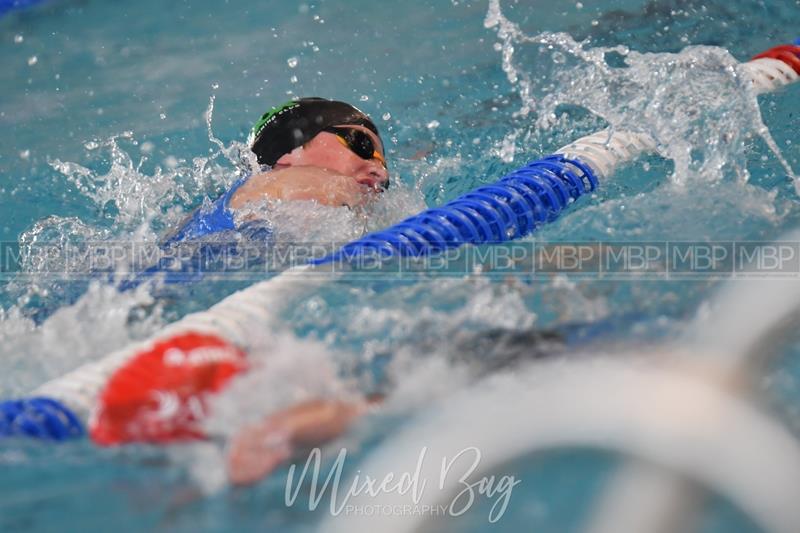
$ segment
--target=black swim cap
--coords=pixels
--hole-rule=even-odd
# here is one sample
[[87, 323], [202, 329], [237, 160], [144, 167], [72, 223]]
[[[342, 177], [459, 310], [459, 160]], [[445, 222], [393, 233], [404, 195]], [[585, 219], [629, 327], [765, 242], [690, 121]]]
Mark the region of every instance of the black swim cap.
[[366, 127], [380, 137], [377, 128], [368, 116], [353, 106], [344, 102], [315, 97], [308, 97], [289, 101], [266, 112], [254, 126], [252, 131], [253, 139], [251, 150], [255, 153], [260, 164], [274, 166], [279, 158], [314, 138], [317, 134], [329, 127], [337, 125], [358, 125]]

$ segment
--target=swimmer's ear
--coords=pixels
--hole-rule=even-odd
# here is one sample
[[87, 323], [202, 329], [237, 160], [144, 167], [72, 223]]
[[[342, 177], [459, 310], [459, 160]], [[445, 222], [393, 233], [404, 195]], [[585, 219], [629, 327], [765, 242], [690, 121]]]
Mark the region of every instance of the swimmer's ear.
[[277, 165], [286, 166], [291, 166], [295, 164], [296, 157], [292, 157], [292, 153], [288, 153], [281, 156], [276, 162], [274, 166], [279, 166]]
[[299, 159], [302, 155], [302, 151], [306, 145], [302, 145], [295, 148], [290, 152], [282, 155], [276, 162], [275, 165], [292, 166], [298, 164]]

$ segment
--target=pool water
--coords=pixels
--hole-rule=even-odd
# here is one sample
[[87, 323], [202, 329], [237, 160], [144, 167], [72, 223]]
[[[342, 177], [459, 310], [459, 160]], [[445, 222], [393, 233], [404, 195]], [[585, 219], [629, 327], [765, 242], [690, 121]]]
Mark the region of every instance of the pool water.
[[[639, 127], [658, 137], [660, 153], [624, 167], [555, 222], [540, 229], [528, 242], [755, 241], [775, 239], [800, 225], [800, 207], [793, 174], [800, 171], [797, 86], [757, 98], [735, 84], [723, 68], [697, 73], [691, 64], [729, 65], [777, 44], [792, 42], [800, 31], [800, 4], [797, 0], [728, 2], [594, 1], [547, 3], [517, 1], [410, 0], [397, 6], [359, 0], [299, 2], [51, 0], [0, 17], [0, 203], [0, 245], [6, 258], [0, 278], [0, 399], [21, 396], [44, 381], [144, 337], [189, 312], [202, 309], [264, 275], [194, 284], [162, 291], [147, 286], [121, 293], [80, 263], [65, 277], [37, 257], [37, 245], [121, 241], [154, 244], [205, 199], [213, 199], [248, 168], [246, 144], [250, 126], [267, 108], [295, 96], [316, 95], [353, 102], [375, 119], [387, 146], [392, 187], [368, 214], [301, 204], [276, 206], [271, 224], [289, 240], [345, 241], [451, 199], [604, 126]], [[355, 456], [350, 468], [442, 397], [472, 382], [496, 361], [525, 359], [527, 351], [484, 339], [533, 338], [540, 331], [555, 333], [560, 356], [611, 346], [658, 343], [684, 330], [720, 284], [708, 279], [676, 281], [506, 277], [474, 274], [396, 280], [362, 278], [328, 283], [285, 307], [276, 336], [282, 341], [254, 355], [270, 362], [268, 369], [229, 391], [212, 423], [225, 435], [246, 421], [301, 398], [391, 390], [387, 412], [369, 418], [347, 441]], [[13, 440], [0, 443], [0, 530], [48, 531], [63, 527], [84, 531], [165, 529], [173, 531], [314, 530], [327, 513], [284, 506], [285, 469], [252, 489], [232, 489], [225, 484], [219, 445], [98, 449], [85, 442], [57, 446]], [[522, 478], [503, 521], [487, 525], [484, 509], [474, 508], [453, 530], [577, 531], [600, 487], [620, 458], [587, 450], [560, 450], [504, 465]], [[782, 406], [798, 395], [800, 372], [790, 360], [799, 347], [790, 344], [763, 387], [790, 428], [800, 428], [798, 413]], [[756, 526], [726, 500], [714, 497], [700, 525], [703, 531], [757, 531]], [[666, 112], [656, 116], [649, 105], [658, 97]], [[598, 68], [599, 58], [618, 68]]]

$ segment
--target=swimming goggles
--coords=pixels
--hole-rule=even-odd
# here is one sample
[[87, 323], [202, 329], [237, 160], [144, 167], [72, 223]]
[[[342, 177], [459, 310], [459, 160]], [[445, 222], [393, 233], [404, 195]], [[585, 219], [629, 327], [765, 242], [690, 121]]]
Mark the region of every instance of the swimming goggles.
[[374, 138], [365, 131], [352, 126], [343, 125], [341, 126], [333, 126], [325, 129], [324, 131], [334, 134], [342, 145], [364, 160], [376, 159], [385, 167], [387, 166], [380, 142], [377, 138]]

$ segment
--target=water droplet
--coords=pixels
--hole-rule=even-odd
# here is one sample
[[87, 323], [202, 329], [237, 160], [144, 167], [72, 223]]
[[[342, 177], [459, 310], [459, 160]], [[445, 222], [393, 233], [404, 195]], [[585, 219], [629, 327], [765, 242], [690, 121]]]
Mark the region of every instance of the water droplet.
[[584, 6], [582, 2], [577, 2], [575, 5], [576, 9], [579, 10], [583, 9]]
[[295, 68], [298, 64], [298, 58], [296, 57], [291, 57], [287, 59], [287, 65], [291, 68]]
[[31, 56], [27, 61], [28, 66], [32, 66], [38, 63], [38, 57], [34, 55], [35, 56]]
[[161, 120], [165, 120], [166, 118], [166, 114], [164, 113], [160, 113], [159, 116]]
[[502, 44], [498, 42], [495, 42], [493, 46], [494, 50], [499, 52], [500, 51], [502, 50]]
[[427, 128], [430, 129], [434, 129], [438, 128], [440, 124], [439, 121], [435, 120], [431, 120], [427, 125]]
[[359, 99], [359, 100], [363, 102], [364, 101], [368, 101], [369, 99], [368, 95], [361, 95]]
[[14, 36], [14, 42], [15, 44], [19, 44], [23, 42], [24, 41], [24, 37], [20, 34], [18, 34]]
[[211, 86], [211, 87], [213, 90], [217, 90], [219, 87], [219, 83], [217, 82], [213, 82]]
[[31, 150], [27, 149], [19, 152], [20, 159], [21, 158], [25, 160], [29, 159], [30, 155], [30, 151]]
[[152, 153], [155, 147], [154, 143], [150, 141], [146, 141], [141, 144], [140, 148], [141, 152], [147, 154]]
[[391, 119], [391, 114], [387, 112], [382, 115], [382, 119], [385, 121], [387, 121]]
[[290, 82], [294, 84], [298, 82], [298, 80], [297, 76], [292, 75], [290, 79]]

